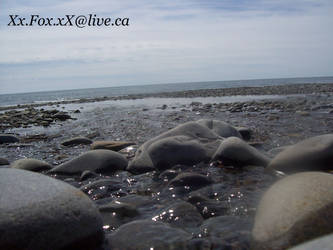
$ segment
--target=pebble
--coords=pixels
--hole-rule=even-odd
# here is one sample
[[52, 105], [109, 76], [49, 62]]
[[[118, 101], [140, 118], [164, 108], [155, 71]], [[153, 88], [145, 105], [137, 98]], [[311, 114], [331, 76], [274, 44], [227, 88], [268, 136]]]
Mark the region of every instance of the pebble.
[[277, 182], [265, 193], [260, 202], [256, 213], [254, 226], [252, 232], [255, 249], [285, 249], [328, 233], [333, 233], [333, 175], [320, 172], [304, 172], [291, 175], [284, 178]]
[[0, 208], [1, 212], [0, 223], [1, 238], [0, 243], [0, 249], [31, 249], [38, 250], [49, 249], [51, 245], [53, 249], [97, 249], [103, 242], [102, 220], [97, 208], [91, 200], [79, 190], [63, 182], [40, 174], [18, 169], [0, 169], [0, 185], [1, 199]]

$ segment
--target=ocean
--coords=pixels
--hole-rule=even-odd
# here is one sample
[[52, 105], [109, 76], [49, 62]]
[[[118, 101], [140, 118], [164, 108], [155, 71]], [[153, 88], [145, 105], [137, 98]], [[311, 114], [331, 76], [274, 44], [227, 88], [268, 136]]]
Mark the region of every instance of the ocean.
[[333, 83], [333, 77], [307, 77], [305, 78], [290, 78], [268, 79], [244, 80], [222, 81], [198, 82], [178, 83], [143, 85], [124, 86], [116, 87], [93, 88], [85, 89], [63, 90], [56, 91], [34, 92], [14, 94], [0, 94], [0, 106], [4, 106], [22, 104], [28, 104], [32, 103], [56, 101], [69, 100], [73, 100], [83, 98], [88, 98], [121, 96], [133, 94], [140, 94], [151, 93], [168, 92], [192, 90], [205, 89], [227, 88], [234, 87], [265, 86], [291, 84], [318, 83]]

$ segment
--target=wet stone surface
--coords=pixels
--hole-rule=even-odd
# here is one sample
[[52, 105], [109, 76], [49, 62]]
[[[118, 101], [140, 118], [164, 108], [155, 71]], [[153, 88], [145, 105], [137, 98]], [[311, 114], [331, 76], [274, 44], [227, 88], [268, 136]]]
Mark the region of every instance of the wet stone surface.
[[[80, 189], [91, 198], [99, 208], [103, 219], [103, 228], [107, 239], [119, 239], [119, 232], [132, 232], [126, 224], [131, 222], [138, 226], [146, 225], [148, 230], [144, 235], [150, 235], [154, 228], [160, 228], [176, 239], [170, 243], [183, 248], [191, 249], [219, 248], [250, 249], [250, 235], [258, 203], [263, 194], [278, 178], [266, 172], [263, 166], [225, 166], [217, 161], [213, 163], [200, 162], [194, 165], [175, 165], [166, 170], [156, 170], [135, 175], [123, 169], [108, 173], [90, 173], [69, 175], [42, 172], [51, 177], [62, 180]], [[80, 113], [71, 113], [77, 120], [70, 120], [52, 123], [48, 127], [34, 126], [27, 128], [11, 128], [2, 129], [2, 133], [15, 134], [21, 142], [0, 145], [0, 156], [7, 159], [10, 163], [23, 158], [32, 158], [45, 161], [54, 167], [69, 161], [90, 150], [90, 145], [81, 144], [70, 147], [62, 146], [62, 142], [68, 139], [83, 136], [93, 141], [123, 141], [136, 143], [118, 152], [123, 155], [130, 161], [139, 146], [148, 140], [185, 122], [206, 119], [220, 120], [237, 127], [250, 128], [252, 132], [249, 143], [262, 153], [268, 155], [269, 150], [283, 146], [291, 145], [310, 137], [333, 132], [333, 114], [329, 112], [333, 101], [333, 95], [325, 93], [292, 97], [274, 100], [263, 100], [234, 103], [180, 103], [164, 106], [162, 101], [137, 105], [129, 99], [126, 105], [96, 103], [78, 104], [84, 107]], [[151, 240], [159, 246], [168, 249], [166, 244]], [[74, 104], [73, 110], [80, 108]], [[306, 111], [307, 115], [296, 111]], [[126, 238], [131, 242], [131, 236]], [[115, 247], [113, 242], [110, 247]]]

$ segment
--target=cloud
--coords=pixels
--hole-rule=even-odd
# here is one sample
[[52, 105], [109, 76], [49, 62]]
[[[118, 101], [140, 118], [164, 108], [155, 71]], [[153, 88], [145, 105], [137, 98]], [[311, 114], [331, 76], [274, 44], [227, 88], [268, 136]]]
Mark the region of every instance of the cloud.
[[[323, 75], [333, 75], [331, 67], [333, 60], [332, 46], [333, 34], [329, 32], [333, 24], [331, 16], [333, 5], [329, 0], [296, 0], [292, 2], [284, 0], [205, 1], [201, 0], [167, 1], [155, 0], [133, 1], [72, 1], [36, 1], [23, 4], [16, 1], [3, 1], [0, 6], [6, 10], [0, 13], [0, 92], [12, 92], [17, 90], [13, 83], [21, 86], [20, 91], [56, 89], [133, 84], [194, 81]], [[93, 13], [103, 17], [130, 17], [130, 27], [88, 27], [81, 29], [70, 27], [7, 27], [9, 13], [25, 16], [36, 14], [47, 17], [58, 17], [68, 14], [86, 14]]]

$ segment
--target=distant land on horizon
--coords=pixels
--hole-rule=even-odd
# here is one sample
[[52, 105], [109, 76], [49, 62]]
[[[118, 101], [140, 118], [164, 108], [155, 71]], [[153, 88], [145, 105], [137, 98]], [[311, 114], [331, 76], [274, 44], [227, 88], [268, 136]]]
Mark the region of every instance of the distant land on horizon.
[[[23, 94], [27, 94], [50, 92], [67, 92], [85, 90], [102, 89], [117, 88], [136, 87], [151, 86], [158, 87], [156, 86], [170, 85], [174, 85], [181, 84], [179, 85], [188, 84], [201, 84], [205, 83], [209, 84], [216, 83], [235, 83], [252, 81], [258, 81], [262, 82], [263, 81], [282, 80], [309, 79], [313, 79], [332, 78], [332, 84], [333, 82], [333, 76], [314, 76], [310, 77], [294, 77], [272, 78], [260, 78], [246, 79], [226, 80], [222, 80], [200, 81], [183, 82], [161, 83], [149, 83], [129, 84], [110, 86], [98, 86], [94, 87], [82, 88], [56, 89], [35, 91], [16, 92], [4, 93], [0, 93], [0, 95]], [[254, 82], [252, 86], [256, 86]], [[305, 82], [308, 83], [314, 83], [312, 82]], [[226, 87], [222, 86], [220, 86], [224, 88]], [[258, 86], [262, 86], [261, 84]], [[239, 86], [234, 86], [237, 87]]]

